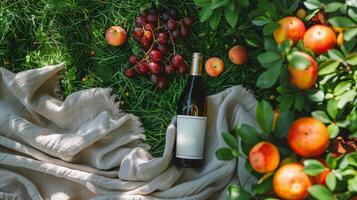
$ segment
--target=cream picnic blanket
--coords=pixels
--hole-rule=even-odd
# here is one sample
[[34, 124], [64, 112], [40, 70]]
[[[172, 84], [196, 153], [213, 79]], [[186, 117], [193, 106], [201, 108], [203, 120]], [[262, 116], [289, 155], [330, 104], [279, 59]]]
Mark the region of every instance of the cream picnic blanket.
[[138, 118], [131, 114], [124, 113], [118, 109], [111, 97], [109, 89], [96, 88], [84, 90], [71, 94], [63, 101], [56, 94], [55, 90], [59, 78], [58, 74], [63, 69], [64, 63], [14, 74], [0, 67], [0, 199], [12, 200], [49, 199], [63, 200], [70, 199], [118, 199], [123, 200], [176, 199], [196, 200], [205, 199], [226, 199], [226, 188], [229, 183], [251, 184], [252, 179], [245, 170], [243, 160], [222, 161], [215, 159], [216, 148], [226, 146], [220, 133], [230, 130], [238, 123], [248, 123], [255, 126], [255, 109], [256, 101], [252, 95], [240, 86], [235, 86], [215, 95], [207, 97], [208, 115], [208, 124], [205, 145], [205, 163], [202, 169], [187, 169], [179, 168], [171, 164], [172, 153], [175, 136], [175, 119], [167, 128], [165, 149], [162, 157], [152, 157], [147, 151], [147, 146], [140, 143], [140, 139], [145, 139], [144, 130]]

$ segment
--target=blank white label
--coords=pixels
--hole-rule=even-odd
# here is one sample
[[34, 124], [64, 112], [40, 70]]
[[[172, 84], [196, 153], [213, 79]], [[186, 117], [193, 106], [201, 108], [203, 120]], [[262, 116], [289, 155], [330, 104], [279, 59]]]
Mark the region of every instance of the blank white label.
[[180, 158], [189, 159], [203, 159], [204, 144], [207, 119], [206, 117], [202, 117], [182, 115], [177, 115], [177, 127], [176, 150], [176, 157]]

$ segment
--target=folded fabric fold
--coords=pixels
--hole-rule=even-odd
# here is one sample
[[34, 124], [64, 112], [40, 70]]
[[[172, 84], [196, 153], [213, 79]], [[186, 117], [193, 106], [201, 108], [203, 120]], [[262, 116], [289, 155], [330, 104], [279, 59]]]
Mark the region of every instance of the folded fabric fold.
[[255, 118], [255, 110], [256, 100], [247, 90], [240, 86], [234, 86], [218, 94], [207, 97], [208, 119], [205, 146], [205, 156], [204, 167], [199, 169], [179, 168], [171, 164], [176, 132], [175, 117], [168, 126], [166, 133], [165, 148], [162, 157], [155, 157], [151, 156], [146, 145], [141, 142], [145, 139], [144, 130], [138, 117], [122, 112], [116, 105], [110, 95], [110, 89], [95, 88], [74, 92], [63, 101], [56, 92], [60, 72], [64, 67], [64, 63], [26, 71], [14, 74], [0, 67], [0, 199], [121, 199], [125, 200], [140, 199], [225, 199], [225, 189], [229, 183], [243, 184], [248, 190], [254, 178], [244, 169], [244, 159], [225, 161], [216, 160], [215, 153], [217, 148], [226, 146], [220, 133], [232, 130], [237, 123], [246, 123], [256, 127]]

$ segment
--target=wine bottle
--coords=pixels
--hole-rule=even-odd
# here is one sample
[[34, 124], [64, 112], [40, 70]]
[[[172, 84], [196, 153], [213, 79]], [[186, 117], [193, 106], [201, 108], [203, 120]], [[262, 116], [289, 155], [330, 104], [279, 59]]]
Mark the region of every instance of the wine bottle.
[[175, 161], [178, 166], [187, 167], [200, 167], [203, 161], [204, 145], [206, 125], [207, 117], [206, 119], [205, 102], [205, 94], [203, 84], [201, 79], [202, 67], [202, 57], [200, 53], [193, 53], [190, 75], [187, 84], [178, 102], [177, 119], [176, 150], [175, 148]]

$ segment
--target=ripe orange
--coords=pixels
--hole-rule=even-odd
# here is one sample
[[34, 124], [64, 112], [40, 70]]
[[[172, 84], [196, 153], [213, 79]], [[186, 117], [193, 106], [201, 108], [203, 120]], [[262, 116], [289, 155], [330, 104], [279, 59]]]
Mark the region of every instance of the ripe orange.
[[261, 142], [257, 144], [250, 150], [249, 155], [249, 161], [252, 167], [256, 172], [261, 173], [267, 173], [275, 170], [278, 166], [280, 161], [280, 157], [279, 152], [276, 146], [273, 144], [269, 142]]
[[296, 16], [302, 20], [307, 16], [306, 10], [302, 8], [301, 8], [297, 10], [296, 15]]
[[216, 77], [223, 73], [224, 68], [224, 64], [223, 60], [217, 57], [212, 57], [208, 59], [205, 64], [205, 69], [208, 75], [212, 77]]
[[342, 32], [338, 33], [337, 40], [337, 45], [342, 46], [344, 42], [344, 34], [345, 33]]
[[279, 21], [280, 26], [274, 31], [274, 38], [277, 43], [280, 44], [285, 41], [285, 40], [290, 39], [295, 43], [304, 37], [305, 30], [305, 26], [303, 22], [298, 18], [293, 16], [289, 16], [284, 18]]
[[247, 59], [247, 53], [246, 49], [242, 46], [239, 45], [232, 47], [229, 51], [228, 55], [231, 62], [237, 65], [240, 65], [245, 63]]
[[108, 44], [114, 46], [119, 46], [125, 43], [125, 42], [127, 38], [126, 30], [119, 26], [112, 26], [107, 29], [105, 34], [105, 38]]
[[334, 31], [329, 26], [323, 25], [314, 25], [306, 31], [303, 40], [305, 47], [312, 50], [313, 52], [317, 54], [321, 54], [326, 52], [330, 49], [334, 47], [336, 44], [336, 35]]
[[290, 148], [296, 153], [301, 156], [306, 157], [311, 157], [318, 156], [325, 152], [328, 145], [328, 132], [326, 127], [323, 123], [316, 119], [309, 117], [305, 117], [294, 121], [290, 127], [288, 133], [288, 138], [287, 138]]
[[288, 163], [283, 165], [278, 169], [274, 175], [273, 180], [273, 187], [276, 194], [280, 197], [284, 199], [291, 200], [303, 199], [307, 198], [309, 194], [307, 189], [311, 186], [311, 182], [308, 176], [303, 172], [304, 166], [298, 163]]
[[305, 53], [301, 52], [297, 52], [306, 58], [310, 61], [310, 65], [305, 69], [303, 70], [297, 69], [292, 66], [288, 67], [290, 74], [290, 83], [298, 88], [302, 90], [309, 89], [314, 86], [318, 76], [318, 66], [316, 62], [312, 57]]

